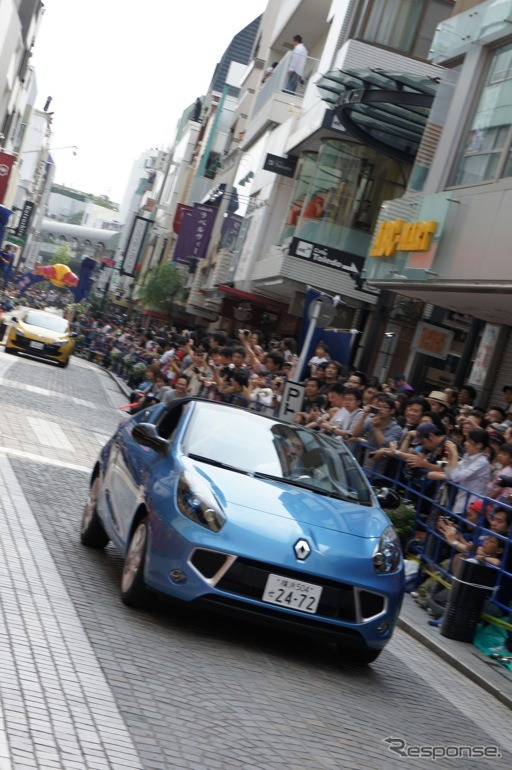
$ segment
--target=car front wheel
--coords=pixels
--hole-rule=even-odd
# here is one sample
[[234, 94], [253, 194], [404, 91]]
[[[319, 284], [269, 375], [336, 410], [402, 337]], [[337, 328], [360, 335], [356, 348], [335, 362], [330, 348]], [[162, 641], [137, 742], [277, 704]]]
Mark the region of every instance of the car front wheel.
[[131, 538], [125, 558], [121, 580], [121, 598], [124, 604], [131, 607], [140, 607], [147, 606], [150, 594], [144, 582], [144, 568], [145, 564], [148, 540], [148, 518], [146, 515], [138, 524]]
[[97, 501], [100, 485], [100, 477], [96, 476], [91, 485], [88, 497], [85, 503], [83, 511], [80, 536], [82, 544], [92, 548], [104, 548], [108, 543], [110, 538], [105, 531], [97, 513]]

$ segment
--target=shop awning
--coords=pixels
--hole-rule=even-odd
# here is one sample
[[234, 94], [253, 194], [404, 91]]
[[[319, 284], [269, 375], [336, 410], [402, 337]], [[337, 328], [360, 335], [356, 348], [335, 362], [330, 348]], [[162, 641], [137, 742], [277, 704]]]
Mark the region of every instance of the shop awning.
[[365, 144], [398, 160], [412, 163], [416, 155], [438, 85], [438, 78], [402, 73], [385, 71], [379, 68], [369, 69], [348, 69], [334, 70], [322, 76], [317, 84], [323, 99], [333, 107], [338, 119], [349, 133]]
[[218, 291], [228, 296], [241, 301], [246, 301], [258, 305], [275, 309], [282, 311], [287, 309], [287, 303], [259, 295], [248, 292], [242, 291], [224, 284], [219, 284], [216, 288]]

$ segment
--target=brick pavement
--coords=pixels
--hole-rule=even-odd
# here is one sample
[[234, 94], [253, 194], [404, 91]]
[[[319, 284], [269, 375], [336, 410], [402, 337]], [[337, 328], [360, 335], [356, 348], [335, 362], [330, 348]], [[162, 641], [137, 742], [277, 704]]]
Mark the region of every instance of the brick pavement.
[[2, 517], [0, 595], [2, 633], [0, 637], [0, 687], [2, 715], [0, 719], [0, 756], [2, 769], [25, 770], [36, 768], [71, 770], [131, 770], [142, 767], [136, 750], [67, 591], [51, 557], [34, 515], [5, 456], [0, 456], [0, 502]]
[[[149, 613], [129, 611], [118, 600], [121, 560], [110, 546], [102, 553], [82, 548], [78, 542], [78, 523], [89, 471], [98, 447], [97, 431], [110, 432], [120, 418], [113, 408], [126, 400], [106, 374], [81, 362], [62, 373], [40, 364], [16, 364], [2, 371], [3, 358], [0, 353], [1, 393], [18, 394], [17, 404], [4, 411], [10, 418], [9, 436], [0, 423], [0, 446], [24, 430], [18, 445], [0, 451], [0, 533], [0, 622], [0, 770], [66, 769], [222, 770], [229, 767], [286, 770], [430, 768], [433, 762], [395, 758], [383, 744], [384, 737], [400, 734], [413, 746], [435, 741], [453, 746], [454, 737], [467, 745], [498, 743], [504, 755], [500, 763], [480, 762], [477, 770], [510, 766], [512, 745], [505, 708], [400, 631], [377, 663], [366, 671], [339, 661], [333, 652], [311, 642], [166, 605], [156, 605]], [[38, 435], [28, 418], [62, 423], [78, 457], [65, 461], [51, 444], [49, 431]], [[18, 398], [37, 377], [42, 401], [38, 409]], [[93, 399], [97, 410], [77, 410], [72, 398]], [[91, 415], [97, 411], [101, 428], [91, 427]], [[442, 767], [461, 767], [457, 761], [447, 760]]]

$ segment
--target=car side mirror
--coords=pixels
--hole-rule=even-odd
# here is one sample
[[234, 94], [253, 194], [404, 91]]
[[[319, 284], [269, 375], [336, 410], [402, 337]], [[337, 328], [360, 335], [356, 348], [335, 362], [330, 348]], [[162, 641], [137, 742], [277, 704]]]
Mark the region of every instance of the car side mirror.
[[382, 487], [376, 491], [376, 496], [379, 503], [382, 508], [388, 508], [386, 509], [396, 510], [400, 506], [401, 502], [399, 495], [396, 491], [387, 487]]
[[166, 454], [169, 446], [168, 441], [163, 438], [159, 435], [155, 426], [149, 423], [140, 423], [135, 426], [132, 431], [132, 438], [140, 445], [151, 449], [163, 455]]
[[11, 316], [11, 322], [17, 322], [17, 317], [15, 316]]

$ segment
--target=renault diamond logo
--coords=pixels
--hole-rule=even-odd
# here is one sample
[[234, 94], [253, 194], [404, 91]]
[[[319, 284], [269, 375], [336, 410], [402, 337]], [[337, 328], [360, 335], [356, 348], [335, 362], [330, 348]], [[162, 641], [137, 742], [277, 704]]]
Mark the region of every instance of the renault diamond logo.
[[300, 538], [294, 546], [294, 550], [297, 558], [301, 560], [305, 560], [309, 556], [311, 552], [311, 548], [306, 540]]

